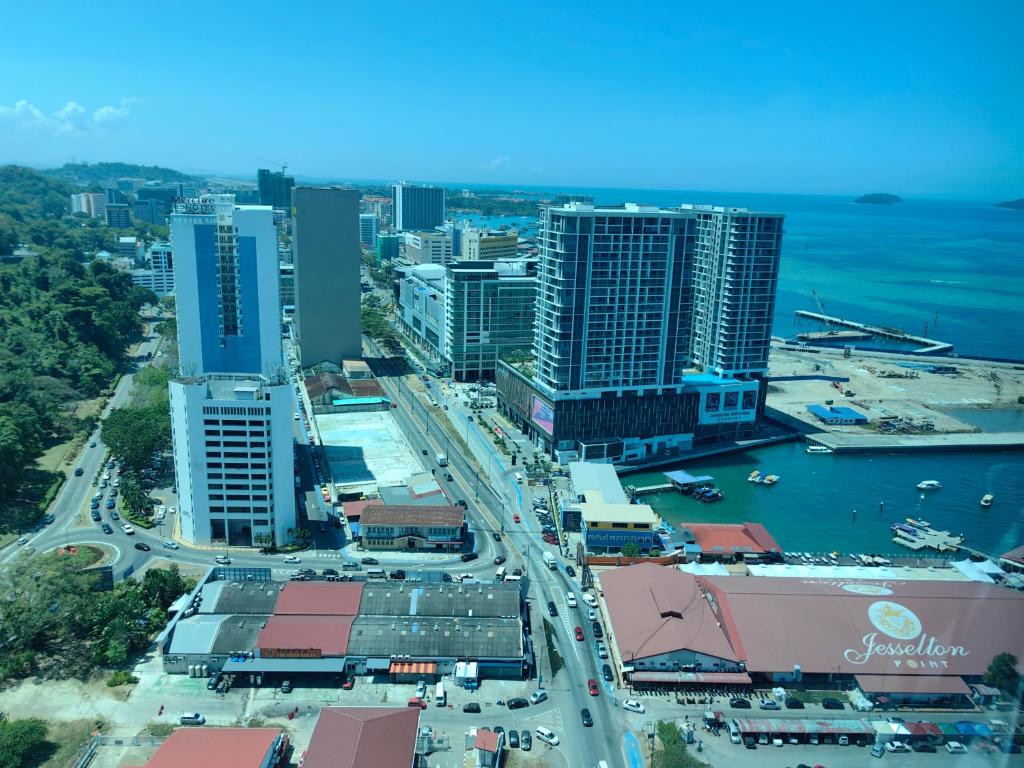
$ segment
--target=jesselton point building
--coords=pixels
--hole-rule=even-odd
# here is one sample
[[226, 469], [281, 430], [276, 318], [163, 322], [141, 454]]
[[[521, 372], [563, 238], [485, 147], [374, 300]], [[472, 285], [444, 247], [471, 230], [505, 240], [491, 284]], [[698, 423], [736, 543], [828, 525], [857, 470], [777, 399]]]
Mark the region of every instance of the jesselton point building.
[[631, 204], [603, 207], [576, 202], [541, 208], [536, 315], [530, 364], [499, 362], [496, 373], [498, 408], [541, 448], [562, 463], [577, 460], [624, 462], [687, 449], [699, 444], [754, 436], [762, 412], [782, 235], [782, 216], [733, 208], [690, 206], [668, 209]]
[[270, 569], [214, 568], [187, 598], [157, 640], [165, 673], [204, 677], [221, 672], [272, 682], [287, 678], [295, 682], [306, 676], [331, 680], [367, 674], [385, 681], [428, 680], [455, 673], [457, 665], [472, 668], [477, 678], [522, 679], [533, 667], [533, 648], [525, 624], [527, 616], [518, 583], [445, 583], [360, 578], [352, 581], [270, 581]]

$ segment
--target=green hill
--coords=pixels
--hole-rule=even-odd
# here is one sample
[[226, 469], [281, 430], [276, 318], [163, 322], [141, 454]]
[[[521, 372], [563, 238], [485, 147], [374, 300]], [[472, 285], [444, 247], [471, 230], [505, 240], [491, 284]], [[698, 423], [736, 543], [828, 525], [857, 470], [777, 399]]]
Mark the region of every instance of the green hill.
[[1024, 198], [1015, 200], [1000, 202], [995, 205], [998, 207], [1006, 208], [1014, 210], [1024, 210]]
[[147, 181], [168, 182], [186, 182], [198, 180], [198, 178], [175, 170], [158, 166], [144, 166], [130, 163], [112, 162], [102, 162], [93, 164], [83, 163], [69, 163], [59, 168], [42, 171], [48, 176], [60, 178], [81, 185], [89, 186], [124, 177], [141, 178]]
[[870, 193], [862, 195], [854, 200], [855, 204], [890, 205], [902, 202], [902, 198], [896, 195], [888, 193]]

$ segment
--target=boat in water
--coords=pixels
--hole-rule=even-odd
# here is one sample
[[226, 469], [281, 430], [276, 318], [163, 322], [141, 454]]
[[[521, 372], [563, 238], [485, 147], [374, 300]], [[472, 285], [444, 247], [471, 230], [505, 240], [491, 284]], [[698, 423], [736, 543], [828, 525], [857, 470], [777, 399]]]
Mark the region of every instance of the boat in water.
[[982, 498], [980, 503], [982, 507], [990, 507], [995, 497], [991, 494], [985, 494]]
[[903, 523], [896, 523], [891, 526], [891, 530], [898, 535], [904, 535], [913, 538], [918, 538], [920, 534], [916, 527]]
[[810, 454], [829, 454], [833, 453], [833, 449], [826, 446], [820, 445], [810, 445], [805, 448], [805, 453]]
[[780, 477], [773, 474], [769, 474], [764, 477], [764, 485], [773, 485], [779, 483]]
[[920, 490], [933, 490], [943, 488], [940, 482], [936, 480], [925, 480], [918, 483], [916, 487]]
[[931, 527], [929, 522], [924, 520], [917, 519], [908, 517], [906, 519], [906, 523], [916, 528], [921, 529], [927, 529]]
[[761, 475], [760, 471], [754, 470], [748, 477], [748, 482], [757, 483], [763, 483], [764, 479]]

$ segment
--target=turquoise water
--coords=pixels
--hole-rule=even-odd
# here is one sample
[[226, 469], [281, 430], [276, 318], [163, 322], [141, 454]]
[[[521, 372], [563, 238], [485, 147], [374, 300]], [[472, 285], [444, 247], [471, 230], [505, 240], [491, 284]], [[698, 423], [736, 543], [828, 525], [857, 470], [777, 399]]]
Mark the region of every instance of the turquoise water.
[[1024, 409], [960, 409], [944, 411], [963, 422], [978, 428], [985, 432], [1024, 432]]
[[[997, 555], [1024, 542], [1024, 454], [1017, 452], [993, 453], [952, 453], [939, 456], [905, 455], [806, 455], [803, 443], [787, 443], [744, 453], [684, 463], [683, 468], [694, 474], [711, 474], [727, 496], [720, 503], [704, 504], [675, 492], [643, 497], [668, 522], [761, 522], [785, 549], [797, 551], [910, 552], [891, 543], [890, 525], [907, 517], [923, 518], [937, 528], [967, 535], [966, 545]], [[661, 471], [626, 475], [623, 483], [641, 486], [664, 482]], [[749, 483], [746, 478], [755, 469], [782, 477], [778, 485], [771, 487]], [[938, 479], [944, 488], [922, 494], [915, 486], [919, 481]], [[992, 507], [980, 507], [980, 498], [988, 492], [996, 496]]]

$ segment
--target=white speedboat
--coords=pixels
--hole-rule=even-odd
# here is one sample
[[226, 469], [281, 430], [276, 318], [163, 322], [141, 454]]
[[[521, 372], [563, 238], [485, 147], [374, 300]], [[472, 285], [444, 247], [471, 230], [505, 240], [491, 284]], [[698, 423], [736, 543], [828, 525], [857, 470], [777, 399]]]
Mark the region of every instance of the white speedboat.
[[933, 490], [943, 488], [940, 482], [936, 480], [925, 480], [918, 483], [916, 487], [920, 490]]
[[984, 507], [990, 507], [995, 497], [991, 494], [985, 494], [982, 498], [980, 504]]
[[829, 454], [834, 453], [832, 449], [826, 446], [820, 445], [810, 445], [805, 448], [805, 453], [810, 454]]

